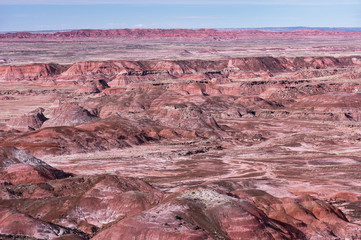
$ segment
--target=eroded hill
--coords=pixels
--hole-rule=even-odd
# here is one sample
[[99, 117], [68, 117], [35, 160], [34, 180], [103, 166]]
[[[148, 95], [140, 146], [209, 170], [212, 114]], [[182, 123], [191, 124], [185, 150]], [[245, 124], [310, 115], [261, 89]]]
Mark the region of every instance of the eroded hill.
[[361, 181], [360, 177], [361, 163], [361, 92], [361, 56], [325, 56], [301, 57], [242, 57], [226, 59], [138, 60], [87, 61], [68, 64], [37, 64], [1, 66], [0, 71], [0, 238], [9, 239], [206, 239], [359, 239], [361, 235]]

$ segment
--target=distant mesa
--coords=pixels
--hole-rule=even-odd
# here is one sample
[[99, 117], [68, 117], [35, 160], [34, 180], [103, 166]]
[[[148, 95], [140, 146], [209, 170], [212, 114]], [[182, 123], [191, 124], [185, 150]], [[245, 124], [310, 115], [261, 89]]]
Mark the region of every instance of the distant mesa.
[[336, 31], [332, 29], [326, 29], [322, 30], [318, 29], [303, 29], [291, 31], [286, 29], [282, 31], [278, 29], [276, 31], [259, 29], [233, 29], [229, 30], [215, 29], [120, 29], [104, 30], [83, 29], [79, 30], [65, 31], [50, 33], [38, 33], [22, 32], [0, 33], [0, 38], [17, 39], [37, 38], [58, 39], [96, 38], [110, 38], [133, 39], [154, 39], [158, 38], [181, 39], [187, 38], [192, 39], [204, 39], [212, 41], [241, 38], [258, 37], [268, 37], [283, 38], [294, 37], [317, 36], [356, 36], [361, 34], [360, 29], [353, 29], [353, 31]]

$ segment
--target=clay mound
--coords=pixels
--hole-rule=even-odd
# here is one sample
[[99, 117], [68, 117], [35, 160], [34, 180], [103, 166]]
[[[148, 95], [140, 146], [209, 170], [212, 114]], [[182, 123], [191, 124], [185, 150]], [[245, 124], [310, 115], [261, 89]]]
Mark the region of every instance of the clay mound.
[[0, 180], [12, 184], [16, 184], [36, 182], [42, 182], [47, 180], [65, 178], [72, 175], [63, 172], [50, 166], [44, 162], [36, 158], [22, 150], [17, 149], [13, 147], [0, 147]]
[[39, 129], [42, 125], [47, 119], [43, 114], [44, 110], [43, 108], [39, 108], [25, 115], [18, 117], [12, 118], [8, 123], [7, 121], [7, 126], [8, 126], [15, 129], [24, 130], [32, 130]]
[[[105, 99], [107, 100], [98, 105], [99, 109], [99, 116], [102, 118], [108, 118], [114, 116], [127, 116], [131, 119], [133, 119], [135, 113], [147, 113], [146, 111], [149, 109], [153, 101], [159, 97], [165, 91], [161, 87], [155, 86], [157, 87], [151, 86], [140, 87], [130, 91], [125, 89], [126, 92], [117, 96], [117, 98]], [[119, 91], [124, 92], [124, 89], [120, 88]], [[109, 90], [114, 90], [116, 93], [116, 88], [114, 89], [110, 88]]]
[[307, 195], [303, 195], [295, 198], [284, 197], [286, 198], [277, 198], [263, 191], [257, 190], [237, 190], [232, 192], [233, 194], [250, 202], [260, 209], [269, 217], [280, 222], [286, 223], [296, 229], [300, 230], [304, 235], [306, 239], [311, 239], [315, 236], [319, 236], [324, 239], [329, 239], [335, 237], [343, 239], [347, 238], [356, 239], [361, 237], [361, 230], [360, 226], [350, 223], [341, 211], [328, 203]]
[[[92, 234], [109, 223], [137, 214], [154, 206], [162, 200], [164, 195], [161, 191], [154, 188], [141, 180], [133, 178], [129, 178], [107, 175], [99, 175], [95, 176], [78, 177], [52, 181], [46, 183], [36, 184], [26, 184], [14, 186], [9, 186], [5, 189], [0, 189], [0, 205], [9, 209], [14, 208], [21, 212], [37, 218], [40, 220], [80, 230], [88, 234]], [[10, 224], [16, 220], [13, 219], [5, 219], [4, 223]]]
[[315, 236], [325, 239], [341, 238], [358, 239], [361, 233], [361, 226], [349, 223], [341, 211], [326, 202], [307, 196], [303, 196], [295, 198], [277, 198], [262, 191], [254, 189], [245, 189], [237, 184], [229, 182], [222, 182], [215, 184], [205, 184], [201, 186], [179, 190], [166, 198], [163, 202], [155, 207], [145, 211], [138, 215], [126, 218], [97, 234], [93, 239], [131, 239], [141, 236], [145, 239], [273, 239], [311, 239]]
[[49, 116], [49, 121], [48, 119], [45, 123], [44, 121], [43, 127], [66, 126], [78, 125], [95, 121], [98, 118], [93, 115], [87, 110], [83, 108], [76, 103], [64, 103], [58, 107], [53, 110]]
[[66, 71], [61, 74], [61, 76], [77, 76], [87, 74], [104, 74], [119, 73], [123, 71], [124, 71], [124, 69], [113, 62], [109, 61], [105, 62], [80, 62], [76, 63], [69, 67]]
[[96, 80], [88, 82], [85, 83], [85, 86], [81, 87], [80, 88], [76, 90], [75, 95], [87, 94], [91, 94], [98, 93], [108, 88], [109, 88], [109, 86], [106, 81], [101, 79], [102, 80]]
[[4, 144], [21, 148], [36, 156], [51, 155], [59, 155], [77, 153], [83, 153], [108, 150], [115, 148], [123, 148], [145, 143], [159, 139], [158, 130], [154, 132], [150, 126], [146, 127], [143, 123], [116, 118], [118, 119], [109, 119], [81, 125], [76, 126], [78, 127], [67, 126], [42, 128], [36, 131], [25, 133], [13, 138], [10, 138], [2, 144]]
[[197, 131], [197, 133], [202, 134], [204, 133], [213, 135], [214, 130], [220, 130], [218, 125], [212, 116], [208, 111], [204, 111], [197, 103], [206, 101], [201, 90], [196, 89], [200, 91], [194, 94], [200, 94], [200, 96], [183, 96], [177, 93], [169, 91], [162, 94], [151, 102], [150, 108], [148, 113], [154, 121], [158, 122], [161, 126], [176, 128], [183, 130], [192, 131]]
[[0, 207], [0, 238], [3, 239], [54, 239], [60, 236], [67, 234], [71, 234], [80, 238], [81, 239], [86, 239], [86, 234], [79, 234], [78, 232], [53, 224], [45, 222], [22, 213], [13, 209], [6, 208]]
[[[263, 213], [251, 205], [210, 189], [194, 189], [183, 191], [169, 198], [158, 206], [131, 218], [125, 219], [102, 231], [93, 238], [96, 239], [131, 239], [140, 236], [144, 236], [144, 239], [230, 239], [277, 239], [301, 237], [298, 232], [289, 232], [283, 227], [267, 218]], [[274, 228], [278, 228], [279, 232]]]

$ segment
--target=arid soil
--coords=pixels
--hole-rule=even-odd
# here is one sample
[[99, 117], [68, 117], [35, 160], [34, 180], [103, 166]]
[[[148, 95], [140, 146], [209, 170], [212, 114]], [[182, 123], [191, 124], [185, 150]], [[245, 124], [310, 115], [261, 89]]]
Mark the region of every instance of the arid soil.
[[[24, 33], [1, 34], [1, 49], [8, 47], [0, 72], [0, 239], [190, 239], [361, 239], [361, 52], [356, 44], [361, 41], [359, 33], [309, 31], [277, 33], [245, 31], [232, 32], [180, 30], [158, 31], [77, 31], [44, 35]], [[88, 47], [97, 43], [105, 44], [84, 55], [87, 50], [79, 48], [83, 43]], [[126, 44], [138, 46], [137, 50], [126, 50]], [[22, 47], [27, 53], [23, 60], [19, 51]], [[230, 53], [236, 48], [250, 51]], [[68, 51], [78, 50], [67, 59]], [[111, 48], [118, 44], [118, 48], [111, 52]], [[125, 52], [117, 57], [117, 50]], [[63, 46], [66, 52], [59, 56]]]
[[0, 33], [0, 65], [22, 65], [32, 63], [47, 63], [70, 64], [85, 61], [102, 61], [119, 59], [126, 60], [143, 60], [154, 59], [171, 60], [194, 59], [215, 60], [242, 57], [258, 57], [271, 56], [275, 57], [320, 56], [346, 56], [361, 55], [361, 32], [352, 32], [308, 30], [290, 32], [234, 31], [227, 31], [203, 29], [196, 30], [176, 29], [168, 30], [150, 29], [124, 30], [84, 30], [46, 34], [22, 33]]

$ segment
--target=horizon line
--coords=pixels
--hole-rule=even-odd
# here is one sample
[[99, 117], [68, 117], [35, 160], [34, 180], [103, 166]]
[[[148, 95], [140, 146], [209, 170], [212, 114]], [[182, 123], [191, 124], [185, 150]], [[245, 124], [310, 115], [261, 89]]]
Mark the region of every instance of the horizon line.
[[[124, 29], [133, 30], [174, 30], [178, 29], [187, 30], [216, 30], [220, 31], [225, 30], [223, 31], [232, 30], [236, 31], [239, 30], [266, 30], [278, 32], [287, 32], [297, 30], [309, 30], [332, 31], [341, 31], [345, 30], [352, 31], [361, 31], [361, 27], [319, 27], [297, 26], [291, 26], [289, 27], [251, 27], [229, 28], [164, 28], [160, 27], [150, 28], [130, 28], [132, 27], [124, 28], [89, 28], [59, 29], [37, 30], [31, 30], [9, 31], [0, 31], [0, 33], [19, 33], [23, 32], [32, 33], [51, 33], [71, 31], [88, 30], [98, 30], [102, 31], [113, 30], [126, 30]], [[288, 29], [290, 31], [281, 31]]]

